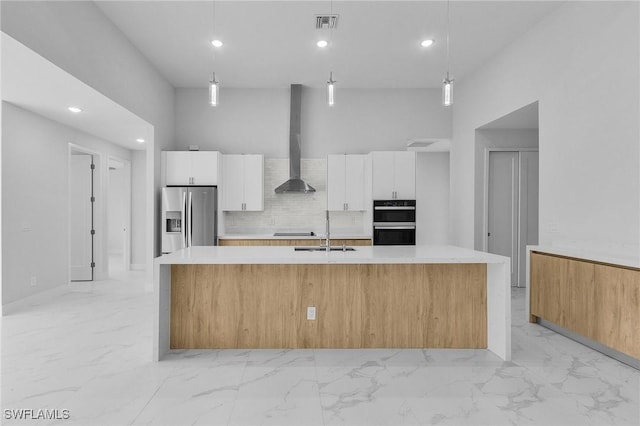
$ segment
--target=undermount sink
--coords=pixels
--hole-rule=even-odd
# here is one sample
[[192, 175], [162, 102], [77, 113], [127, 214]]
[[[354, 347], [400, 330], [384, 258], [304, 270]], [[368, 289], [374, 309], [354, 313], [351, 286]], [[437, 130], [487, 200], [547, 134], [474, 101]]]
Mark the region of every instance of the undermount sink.
[[[310, 246], [312, 247], [294, 247], [295, 252], [296, 251], [326, 251], [326, 247], [314, 246]], [[355, 248], [351, 247], [341, 246], [336, 246], [334, 247], [330, 247], [331, 252], [332, 251], [355, 251]]]

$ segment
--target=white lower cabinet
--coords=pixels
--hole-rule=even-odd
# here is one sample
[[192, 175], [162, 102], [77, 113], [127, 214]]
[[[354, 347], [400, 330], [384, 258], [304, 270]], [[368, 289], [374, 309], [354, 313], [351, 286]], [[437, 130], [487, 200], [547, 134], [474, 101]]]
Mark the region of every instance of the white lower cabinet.
[[264, 171], [264, 159], [262, 155], [222, 155], [222, 175], [221, 190], [222, 194], [221, 209], [224, 211], [260, 211], [264, 210], [264, 179], [263, 175]]
[[366, 209], [365, 204], [365, 173], [366, 155], [328, 155], [327, 160], [327, 208], [331, 211], [361, 211]]

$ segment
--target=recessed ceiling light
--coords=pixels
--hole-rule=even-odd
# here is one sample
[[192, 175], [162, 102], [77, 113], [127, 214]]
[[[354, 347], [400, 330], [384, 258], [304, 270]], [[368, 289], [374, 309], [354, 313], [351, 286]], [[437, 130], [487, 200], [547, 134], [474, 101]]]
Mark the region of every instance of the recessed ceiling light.
[[320, 40], [317, 42], [317, 46], [321, 48], [327, 47], [328, 46], [328, 42], [325, 40]]
[[72, 107], [68, 107], [68, 109], [69, 111], [74, 113], [78, 113], [82, 112], [82, 108], [81, 110], [80, 108], [71, 106]]
[[216, 40], [212, 40], [211, 43], [214, 47], [221, 47], [223, 46], [223, 42], [219, 40], [215, 39]]
[[424, 47], [428, 47], [432, 45], [433, 45], [434, 41], [433, 39], [426, 39], [421, 42], [421, 46]]
[[144, 143], [145, 141], [145, 140], [141, 138], [137, 138], [139, 139], [136, 139], [136, 142], [140, 143]]

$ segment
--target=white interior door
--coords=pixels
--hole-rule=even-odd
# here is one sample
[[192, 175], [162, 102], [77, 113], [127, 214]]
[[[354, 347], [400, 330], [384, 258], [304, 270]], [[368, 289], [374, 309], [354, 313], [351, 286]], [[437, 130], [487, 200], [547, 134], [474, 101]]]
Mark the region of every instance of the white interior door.
[[512, 285], [518, 285], [518, 269], [519, 265], [518, 258], [518, 190], [519, 162], [518, 152], [508, 152], [490, 151], [489, 156], [488, 183], [488, 232], [487, 236], [488, 252], [505, 256], [511, 258], [511, 278]]
[[539, 177], [539, 153], [536, 151], [520, 152], [520, 203], [519, 250], [519, 277], [518, 286], [522, 287], [526, 287], [526, 245], [538, 245], [538, 216], [539, 206], [538, 199]]
[[73, 153], [70, 157], [70, 210], [69, 214], [70, 250], [70, 281], [93, 281], [93, 209], [92, 156], [87, 154], [77, 154]]
[[109, 158], [109, 178], [107, 212], [108, 258], [110, 275], [129, 270], [130, 260], [130, 210], [131, 186], [130, 163], [126, 161]]

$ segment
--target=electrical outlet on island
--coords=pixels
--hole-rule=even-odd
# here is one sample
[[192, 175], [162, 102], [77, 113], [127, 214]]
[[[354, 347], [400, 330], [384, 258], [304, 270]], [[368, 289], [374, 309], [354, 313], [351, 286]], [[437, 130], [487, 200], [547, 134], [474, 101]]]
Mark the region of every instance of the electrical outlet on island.
[[316, 307], [312, 306], [308, 307], [307, 308], [307, 320], [316, 320]]

